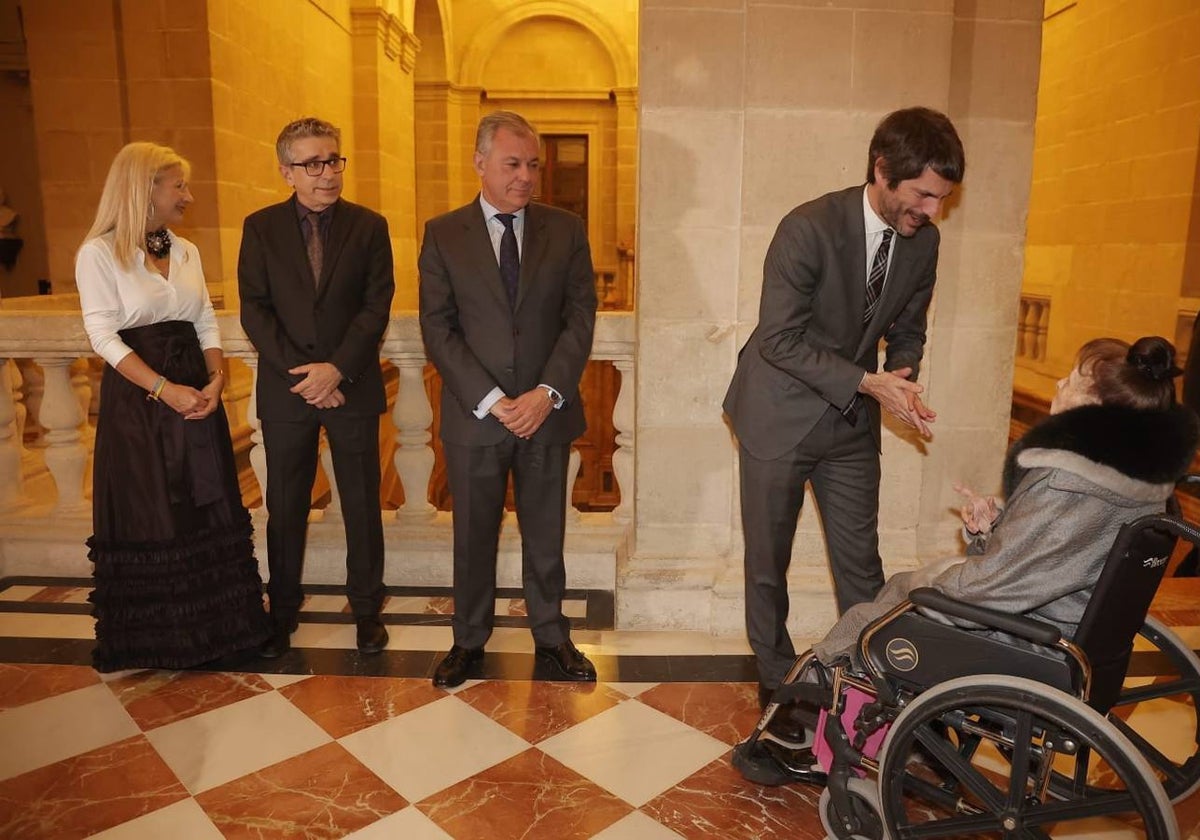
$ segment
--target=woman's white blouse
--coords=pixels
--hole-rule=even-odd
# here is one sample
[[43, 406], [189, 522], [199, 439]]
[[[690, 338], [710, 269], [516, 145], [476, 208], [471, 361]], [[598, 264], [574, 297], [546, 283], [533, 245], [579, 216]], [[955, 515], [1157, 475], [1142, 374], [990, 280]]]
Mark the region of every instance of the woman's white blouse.
[[132, 351], [118, 335], [118, 330], [172, 320], [193, 322], [202, 349], [221, 348], [219, 329], [205, 283], [199, 252], [194, 244], [172, 233], [169, 279], [146, 267], [146, 254], [141, 248], [135, 252], [134, 264], [128, 268], [119, 266], [112, 250], [112, 234], [91, 239], [83, 244], [76, 257], [76, 279], [86, 331], [94, 351], [114, 367]]

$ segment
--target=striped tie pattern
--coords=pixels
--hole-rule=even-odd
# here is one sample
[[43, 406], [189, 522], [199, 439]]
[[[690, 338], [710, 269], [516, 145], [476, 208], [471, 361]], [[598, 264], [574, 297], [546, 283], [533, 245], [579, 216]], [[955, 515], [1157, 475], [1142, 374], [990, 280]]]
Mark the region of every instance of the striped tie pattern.
[[895, 231], [889, 228], [884, 230], [882, 240], [874, 256], [866, 287], [865, 308], [863, 319], [864, 324], [870, 323], [882, 292], [887, 271], [890, 243]]
[[308, 258], [313, 274], [315, 283], [319, 284], [323, 267], [323, 244], [321, 239], [319, 226], [320, 214], [315, 212], [309, 212], [305, 218], [307, 223], [306, 238], [306, 249]]

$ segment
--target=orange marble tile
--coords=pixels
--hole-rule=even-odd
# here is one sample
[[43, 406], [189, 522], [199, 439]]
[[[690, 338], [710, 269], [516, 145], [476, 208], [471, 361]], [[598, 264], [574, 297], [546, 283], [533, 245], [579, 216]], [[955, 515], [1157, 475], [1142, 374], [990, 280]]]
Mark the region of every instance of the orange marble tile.
[[29, 772], [0, 782], [0, 837], [27, 840], [68, 840], [85, 837], [187, 798], [188, 793], [145, 737], [140, 735]]
[[423, 611], [424, 614], [433, 615], [453, 615], [454, 610], [452, 597], [442, 597], [430, 597]]
[[428, 680], [407, 678], [314, 676], [279, 689], [282, 694], [334, 738], [339, 738], [445, 697], [445, 693], [432, 687]]
[[8, 709], [99, 683], [100, 677], [91, 667], [29, 664], [0, 664], [0, 710]]
[[149, 730], [273, 690], [271, 685], [255, 674], [153, 671], [145, 671], [126, 676], [107, 684], [131, 716], [143, 730]]
[[340, 838], [406, 807], [408, 802], [347, 752], [340, 744], [331, 743], [197, 795], [195, 799], [228, 840], [251, 838], [255, 840], [277, 840]]
[[91, 589], [71, 586], [48, 586], [35, 593], [25, 601], [29, 603], [60, 603], [65, 601], [80, 592], [89, 592]]
[[507, 613], [510, 616], [527, 616], [527, 611], [526, 602], [522, 599], [511, 599], [508, 606]]
[[591, 837], [631, 812], [632, 807], [537, 749], [530, 749], [421, 801], [417, 807], [452, 837], [503, 840], [522, 838], [552, 838], [562, 840]]
[[816, 807], [820, 794], [819, 788], [797, 784], [779, 787], [765, 787], [745, 781], [730, 764], [730, 755], [726, 754], [642, 807], [643, 812], [689, 840], [706, 840], [717, 837], [727, 840], [772, 840], [776, 838], [791, 840], [822, 840], [825, 836]]
[[540, 742], [622, 702], [625, 698], [622, 694], [601, 684], [587, 683], [525, 681], [487, 681], [458, 692], [457, 697], [530, 743]]
[[662, 683], [637, 696], [638, 700], [732, 746], [744, 740], [755, 726], [760, 715], [757, 697], [757, 685], [753, 683]]

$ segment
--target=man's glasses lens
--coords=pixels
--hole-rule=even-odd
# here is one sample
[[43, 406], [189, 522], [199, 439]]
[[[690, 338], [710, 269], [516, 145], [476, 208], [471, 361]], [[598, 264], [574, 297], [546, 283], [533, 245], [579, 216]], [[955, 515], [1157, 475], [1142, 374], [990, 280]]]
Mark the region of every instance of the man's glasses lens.
[[325, 160], [309, 161], [299, 165], [303, 166], [307, 174], [314, 177], [320, 176], [327, 165], [332, 173], [341, 173], [345, 168], [347, 159], [344, 157], [338, 157], [333, 159]]

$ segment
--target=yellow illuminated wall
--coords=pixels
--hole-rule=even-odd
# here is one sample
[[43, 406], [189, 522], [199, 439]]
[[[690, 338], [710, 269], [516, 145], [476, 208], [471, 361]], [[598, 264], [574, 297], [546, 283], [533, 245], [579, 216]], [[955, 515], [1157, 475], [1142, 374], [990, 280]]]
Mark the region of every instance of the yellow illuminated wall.
[[1030, 196], [1023, 293], [1049, 296], [1051, 304], [1045, 360], [1018, 360], [1015, 388], [1042, 397], [1052, 393], [1054, 379], [1069, 370], [1075, 351], [1085, 341], [1104, 334], [1131, 339], [1150, 333], [1175, 338], [1179, 324], [1191, 321], [1200, 279], [1197, 275], [1197, 154], [1200, 143], [1200, 5], [1191, 0], [1148, 2], [1144, 0], [1054, 0], [1047, 4], [1038, 99], [1032, 191]]

